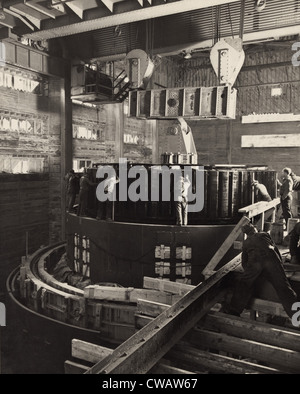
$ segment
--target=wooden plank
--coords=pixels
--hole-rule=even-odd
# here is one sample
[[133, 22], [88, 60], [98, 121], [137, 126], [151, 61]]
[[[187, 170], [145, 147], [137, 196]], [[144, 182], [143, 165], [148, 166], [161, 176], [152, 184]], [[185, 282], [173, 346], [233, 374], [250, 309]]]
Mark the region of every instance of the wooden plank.
[[282, 148], [287, 147], [300, 147], [299, 133], [293, 134], [288, 134], [278, 134], [256, 135], [241, 135], [241, 148], [263, 148], [268, 147], [266, 148], [278, 147]]
[[163, 312], [151, 322], [137, 332], [130, 338], [115, 349], [113, 353], [101, 362], [96, 364], [86, 372], [87, 374], [110, 373], [118, 374], [119, 373], [131, 374], [136, 373], [145, 373], [151, 369], [172, 347], [176, 343], [209, 311], [211, 307], [217, 303], [227, 290], [226, 285], [226, 275], [237, 267], [237, 262], [229, 262], [220, 269], [206, 281], [200, 284]]
[[286, 122], [295, 121], [299, 122], [300, 120], [300, 115], [295, 114], [291, 113], [282, 114], [280, 113], [273, 113], [271, 114], [264, 114], [250, 115], [246, 115], [242, 116], [242, 123], [259, 123], [264, 122], [268, 123], [273, 122]]
[[276, 198], [269, 202], [261, 201], [247, 206], [239, 209], [238, 212], [240, 213], [247, 214], [249, 218], [253, 217], [275, 207], [280, 204], [280, 198]]
[[[236, 264], [235, 271], [238, 272], [243, 272], [243, 269], [241, 265], [241, 259], [242, 253], [239, 253], [238, 255], [231, 260], [231, 262]], [[218, 272], [216, 271], [212, 271], [212, 273]]]
[[[208, 330], [213, 330], [241, 338], [252, 340], [280, 347], [297, 351], [300, 351], [300, 332], [286, 327], [282, 328], [258, 321], [252, 322], [246, 319], [228, 315], [218, 312], [214, 313], [210, 312], [199, 322], [199, 327]], [[146, 316], [136, 314], [136, 327], [141, 328], [150, 322], [153, 318]]]
[[149, 373], [152, 374], [165, 374], [169, 375], [174, 374], [186, 374], [190, 375], [191, 374], [195, 374], [194, 372], [188, 371], [181, 368], [173, 367], [175, 366], [168, 365], [164, 363], [159, 363], [153, 367]]
[[135, 327], [138, 329], [140, 329], [149, 323], [153, 320], [153, 317], [144, 315], [137, 313], [135, 315]]
[[87, 371], [89, 367], [82, 364], [76, 363], [72, 361], [68, 360], [67, 359], [64, 363], [64, 368], [65, 374], [82, 374]]
[[[76, 339], [72, 339], [72, 356], [79, 359], [92, 363], [96, 363], [103, 359], [112, 353], [113, 349], [83, 341]], [[165, 362], [160, 362], [154, 366], [150, 373], [154, 373], [161, 374], [159, 373], [170, 374], [188, 374], [192, 372], [188, 371], [167, 365]], [[73, 362], [69, 362], [65, 361], [65, 369], [67, 365], [67, 367], [72, 371], [67, 373], [81, 373], [85, 372], [89, 368]], [[84, 367], [84, 370], [81, 368]], [[75, 371], [78, 370], [78, 372]]]
[[171, 296], [173, 295], [166, 292], [150, 289], [134, 289], [132, 293], [130, 294], [130, 298], [131, 302], [136, 302], [139, 300], [137, 299], [142, 299], [155, 302], [171, 305], [174, 301], [174, 297]]
[[221, 313], [220, 312], [214, 313], [210, 312], [201, 321], [199, 327], [208, 330], [217, 331], [237, 337], [251, 340], [288, 349], [294, 350], [300, 352], [300, 331], [288, 329], [257, 321], [253, 322], [246, 319]]
[[235, 240], [236, 240], [240, 233], [242, 226], [249, 222], [249, 219], [245, 216], [242, 217], [242, 218], [235, 227], [214, 255], [202, 272], [202, 274], [206, 277], [212, 276], [211, 275], [213, 271], [221, 260], [228, 251]]
[[116, 323], [102, 322], [100, 329], [101, 332], [105, 338], [108, 338], [115, 343], [119, 343], [118, 344], [123, 342], [135, 334], [136, 330], [135, 326], [130, 324], [122, 323]]
[[135, 288], [126, 288], [106, 286], [91, 285], [84, 288], [84, 296], [85, 298], [101, 300], [110, 301], [129, 301], [130, 299], [130, 293]]
[[262, 213], [260, 218], [256, 224], [255, 223], [255, 227], [262, 231], [264, 231], [264, 226], [266, 221], [272, 216], [275, 211], [275, 208], [273, 208], [270, 210]]
[[195, 288], [195, 286], [181, 283], [177, 282], [168, 281], [161, 279], [157, 278], [145, 277], [143, 279], [143, 287], [147, 289], [151, 289], [158, 290], [162, 292], [167, 292], [172, 294], [183, 295], [187, 293]]
[[112, 353], [113, 350], [106, 347], [94, 344], [84, 341], [76, 339], [72, 339], [71, 347], [71, 351], [72, 357], [77, 358], [81, 360], [87, 361], [91, 363], [97, 363], [98, 361], [103, 359]]
[[252, 298], [247, 307], [253, 310], [258, 311], [272, 315], [274, 315], [288, 318], [288, 317], [281, 303], [279, 303], [272, 301], [265, 300], [257, 298]]
[[300, 373], [300, 353], [293, 350], [280, 348], [279, 347], [265, 344], [246, 339], [237, 338], [226, 334], [213, 332], [197, 328], [191, 331], [187, 337], [192, 346], [194, 344], [204, 349], [213, 349], [219, 351], [223, 351], [253, 359], [262, 362], [267, 363], [268, 366], [281, 370], [288, 373]]
[[114, 287], [94, 285], [91, 285], [84, 288], [84, 297], [86, 298], [98, 300], [113, 301], [125, 302], [136, 303], [138, 299], [145, 299], [156, 302], [155, 301], [163, 303], [170, 304], [173, 302], [172, 295], [158, 290], [148, 289], [136, 289], [131, 287], [127, 288]]
[[[278, 369], [265, 367], [246, 361], [242, 360], [233, 359], [227, 356], [223, 356], [216, 354], [211, 354], [202, 350], [192, 348], [187, 342], [183, 342], [188, 338], [189, 332], [186, 337], [183, 338], [183, 340], [178, 342], [164, 357], [168, 360], [179, 362], [185, 365], [189, 365], [194, 369], [199, 368], [208, 368], [210, 372], [217, 373], [261, 373], [279, 373]], [[153, 318], [147, 316], [137, 315], [137, 328], [140, 328], [149, 323]], [[208, 326], [207, 317], [211, 317], [211, 313], [205, 317], [203, 323], [205, 328], [217, 329], [219, 328], [212, 325]], [[249, 328], [250, 330], [252, 325], [256, 325], [248, 322]], [[281, 332], [275, 336], [280, 338]], [[227, 333], [226, 328], [223, 333]], [[284, 338], [283, 340], [279, 343], [284, 343]], [[250, 334], [248, 331], [246, 336]], [[220, 315], [224, 317], [224, 314]]]
[[150, 301], [146, 300], [140, 300], [140, 298], [137, 302], [137, 307], [136, 312], [142, 314], [150, 316], [155, 317], [159, 315], [164, 311], [169, 308], [169, 305]]
[[189, 366], [194, 370], [198, 368], [206, 370], [210, 373], [242, 374], [272, 374], [283, 373], [277, 369], [264, 366], [262, 366], [246, 360], [240, 360], [219, 354], [211, 353], [198, 349], [192, 347], [185, 343], [180, 343], [173, 348], [167, 355], [168, 359], [178, 362], [181, 362], [189, 368]]

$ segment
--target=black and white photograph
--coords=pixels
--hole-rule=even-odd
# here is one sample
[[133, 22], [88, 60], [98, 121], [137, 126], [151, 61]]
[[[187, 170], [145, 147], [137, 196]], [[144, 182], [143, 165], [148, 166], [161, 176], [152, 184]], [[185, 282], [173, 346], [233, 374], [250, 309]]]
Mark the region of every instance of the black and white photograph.
[[52, 375], [66, 377], [75, 390], [80, 375], [98, 375], [97, 380], [85, 381], [83, 389], [136, 391], [167, 389], [200, 390], [206, 377], [237, 375], [295, 375], [300, 373], [300, 0], [0, 0], [0, 375]]

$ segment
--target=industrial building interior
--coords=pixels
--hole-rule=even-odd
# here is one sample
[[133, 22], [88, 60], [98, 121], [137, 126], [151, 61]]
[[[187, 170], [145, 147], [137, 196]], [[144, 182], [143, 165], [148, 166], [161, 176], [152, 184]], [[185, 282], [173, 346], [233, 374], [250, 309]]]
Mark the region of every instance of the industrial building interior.
[[[300, 1], [295, 0], [0, 0], [0, 330], [1, 374], [282, 374], [299, 373], [300, 349], [299, 315], [300, 261], [293, 260], [289, 242], [300, 220], [300, 82]], [[293, 312], [289, 314], [275, 283], [261, 275], [253, 286], [241, 315], [226, 313], [225, 306], [243, 276], [242, 253], [246, 235], [242, 233], [250, 221], [259, 232], [269, 233], [281, 255], [285, 284], [294, 295]], [[160, 195], [152, 200], [156, 173], [162, 169], [190, 172], [193, 195], [201, 200], [200, 208], [188, 203], [187, 224], [177, 220], [177, 207]], [[97, 171], [107, 166], [116, 173], [118, 198], [111, 206], [110, 217], [99, 215], [98, 187], [105, 178]], [[292, 171], [293, 188], [290, 192], [290, 216], [286, 219], [281, 190], [285, 168]], [[84, 205], [79, 189], [70, 204], [68, 182], [74, 176], [81, 183], [86, 176], [88, 191]], [[267, 188], [269, 199], [264, 199], [254, 184], [255, 179]], [[125, 199], [120, 196], [124, 177], [130, 186]], [[138, 197], [130, 201], [129, 193]]]

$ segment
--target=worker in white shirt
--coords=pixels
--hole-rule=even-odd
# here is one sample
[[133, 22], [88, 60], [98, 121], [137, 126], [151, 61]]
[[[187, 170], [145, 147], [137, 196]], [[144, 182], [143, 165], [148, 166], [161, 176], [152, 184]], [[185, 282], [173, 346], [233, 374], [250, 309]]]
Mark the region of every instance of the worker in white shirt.
[[183, 176], [180, 177], [175, 186], [176, 186], [176, 190], [179, 191], [178, 195], [176, 196], [175, 194], [175, 200], [174, 202], [176, 214], [176, 224], [180, 226], [184, 225], [184, 226], [188, 224], [188, 190], [191, 184], [188, 174], [185, 177]]

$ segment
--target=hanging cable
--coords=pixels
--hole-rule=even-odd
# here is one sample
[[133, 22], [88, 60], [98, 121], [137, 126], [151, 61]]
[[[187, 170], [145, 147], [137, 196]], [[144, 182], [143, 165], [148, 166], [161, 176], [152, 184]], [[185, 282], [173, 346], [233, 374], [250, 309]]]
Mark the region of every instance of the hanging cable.
[[215, 44], [215, 39], [214, 34], [215, 30], [214, 21], [214, 7], [211, 7], [211, 27], [212, 39], [212, 43]]
[[145, 49], [147, 54], [149, 49], [148, 46], [148, 41], [149, 41], [148, 37], [149, 25], [148, 26], [149, 22], [150, 21], [146, 20], [146, 32], [145, 37], [146, 35], [145, 40]]
[[220, 39], [220, 6], [216, 6], [216, 36], [215, 35], [214, 43], [218, 42]]
[[151, 57], [153, 56], [154, 44], [154, 33], [155, 27], [154, 29], [155, 24], [155, 20], [153, 18], [152, 20], [152, 29], [151, 44], [151, 54], [150, 52]]
[[245, 7], [245, 0], [243, 0], [241, 1], [240, 14], [240, 25], [239, 38], [240, 36], [241, 40], [243, 40], [244, 28], [244, 23]]
[[230, 6], [229, 2], [227, 5], [229, 16], [230, 25], [231, 29], [231, 33], [233, 40], [234, 38], [234, 36], [233, 29], [231, 15]]

